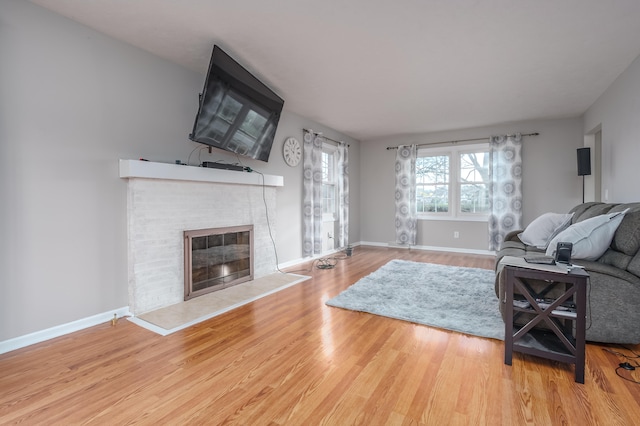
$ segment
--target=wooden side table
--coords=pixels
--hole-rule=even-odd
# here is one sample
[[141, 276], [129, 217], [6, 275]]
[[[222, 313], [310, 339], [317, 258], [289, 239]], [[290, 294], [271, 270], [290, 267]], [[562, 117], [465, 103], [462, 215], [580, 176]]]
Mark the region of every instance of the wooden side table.
[[[524, 353], [575, 365], [575, 381], [584, 384], [586, 303], [586, 290], [589, 274], [580, 268], [575, 268], [567, 273], [560, 269], [553, 271], [548, 267], [538, 269], [534, 263], [525, 267], [506, 264], [505, 355], [505, 364], [512, 365], [512, 351]], [[523, 326], [516, 325], [513, 321], [523, 314], [531, 314], [532, 318]], [[546, 296], [552, 288], [559, 288], [562, 294], [549, 300]], [[542, 289], [534, 291], [528, 280], [543, 282]], [[519, 301], [518, 305], [530, 305], [522, 307], [514, 306], [514, 291], [523, 296]], [[545, 324], [548, 329], [534, 327], [539, 324]], [[565, 310], [568, 303], [576, 309]], [[543, 306], [539, 305], [545, 299]]]

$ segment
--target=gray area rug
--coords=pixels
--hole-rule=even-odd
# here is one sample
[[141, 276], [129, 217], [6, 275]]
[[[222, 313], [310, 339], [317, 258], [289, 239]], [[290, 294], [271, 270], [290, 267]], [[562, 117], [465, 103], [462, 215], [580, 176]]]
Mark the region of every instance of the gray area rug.
[[363, 278], [335, 297], [325, 303], [330, 306], [369, 313], [478, 336], [504, 340], [504, 324], [498, 308], [498, 302], [494, 290], [495, 273], [491, 270], [440, 265], [399, 260], [392, 260], [371, 274]]

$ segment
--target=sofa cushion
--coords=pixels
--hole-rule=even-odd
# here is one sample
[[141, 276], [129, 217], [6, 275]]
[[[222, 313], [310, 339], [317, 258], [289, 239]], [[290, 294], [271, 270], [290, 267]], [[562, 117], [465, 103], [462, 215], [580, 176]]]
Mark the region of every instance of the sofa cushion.
[[612, 248], [629, 256], [634, 256], [640, 248], [640, 211], [626, 213], [615, 234], [611, 246]]
[[627, 271], [639, 277], [640, 277], [640, 250], [632, 259], [627, 267]]
[[526, 248], [525, 244], [521, 242], [513, 241], [505, 241], [501, 243], [500, 250], [501, 251], [505, 249], [516, 248], [524, 251]]
[[576, 223], [602, 215], [607, 213], [618, 204], [595, 203], [590, 206], [579, 215], [576, 214], [575, 220], [572, 222]]
[[521, 234], [518, 235], [521, 241], [527, 245], [533, 246], [542, 249], [546, 249], [550, 241], [560, 232], [570, 225], [573, 214], [545, 213], [532, 221]]
[[570, 210], [569, 213], [573, 213], [572, 223], [576, 223], [581, 216], [590, 208], [594, 206], [604, 204], [600, 202], [587, 202], [585, 203], [579, 204]]
[[597, 216], [593, 218], [587, 219], [574, 224], [554, 237], [547, 248], [546, 253], [549, 256], [555, 256], [557, 242], [571, 242], [573, 245], [571, 256], [574, 259], [579, 259], [596, 260], [605, 252], [610, 245], [615, 232], [625, 215], [626, 211]]
[[606, 264], [613, 266], [622, 270], [626, 270], [628, 266], [632, 259], [632, 256], [630, 256], [610, 248], [611, 249], [606, 250], [604, 254], [598, 259], [598, 262]]
[[637, 202], [633, 203], [629, 203], [617, 204], [612, 207], [608, 212], [609, 213], [620, 212], [628, 209], [629, 213], [630, 212], [640, 211], [640, 202]]
[[614, 266], [602, 263], [598, 261], [593, 261], [579, 260], [574, 263], [581, 266], [582, 266], [590, 273], [596, 273], [619, 279], [631, 283], [635, 286], [640, 286], [640, 277]]

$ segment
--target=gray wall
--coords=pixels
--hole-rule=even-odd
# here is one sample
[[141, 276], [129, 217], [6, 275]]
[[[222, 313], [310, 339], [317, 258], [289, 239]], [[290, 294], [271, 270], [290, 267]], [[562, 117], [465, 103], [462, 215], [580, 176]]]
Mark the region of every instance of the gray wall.
[[[20, 336], [127, 306], [126, 181], [118, 177], [118, 159], [144, 158], [163, 162], [185, 161], [196, 144], [187, 140], [197, 108], [197, 97], [205, 77], [98, 33], [28, 2], [16, 0], [3, 0], [0, 4], [0, 222], [2, 238], [0, 244], [0, 341]], [[300, 219], [302, 167], [292, 168], [285, 165], [281, 155], [282, 143], [286, 136], [302, 137], [302, 127], [310, 127], [332, 137], [350, 142], [352, 147], [352, 194], [358, 193], [358, 143], [312, 121], [285, 110], [269, 163], [247, 160], [244, 164], [265, 173], [285, 176], [285, 187], [278, 190], [278, 217], [275, 232], [280, 263], [301, 257]], [[358, 203], [352, 202], [352, 241], [359, 240]], [[210, 155], [205, 152], [200, 160], [237, 160], [217, 151]]]
[[302, 144], [302, 127], [318, 132], [322, 132], [324, 136], [337, 140], [341, 140], [349, 144], [349, 169], [350, 201], [349, 218], [350, 222], [349, 235], [349, 242], [356, 242], [360, 240], [360, 228], [359, 224], [360, 216], [359, 194], [360, 188], [360, 169], [359, 165], [360, 147], [359, 142], [332, 129], [288, 111], [281, 119], [268, 164], [263, 163], [259, 166], [268, 173], [284, 176], [284, 190], [279, 189], [277, 203], [278, 207], [277, 248], [280, 263], [301, 259], [302, 223], [301, 211], [303, 190], [302, 171], [302, 161], [294, 168], [287, 166], [282, 155], [282, 148], [285, 139], [290, 136], [296, 137]]
[[[399, 136], [385, 139], [364, 141], [361, 156], [361, 210], [363, 214], [361, 221], [361, 237], [363, 241], [386, 244], [395, 240], [394, 221], [394, 172], [395, 150], [385, 150], [387, 146], [416, 143], [426, 143], [483, 137], [491, 135], [519, 132], [526, 133], [539, 132], [540, 136], [523, 138], [523, 225], [527, 224], [541, 214], [548, 211], [565, 212], [582, 200], [582, 180], [577, 176], [576, 149], [583, 145], [582, 122], [580, 118], [560, 120], [530, 121], [470, 129], [424, 134]], [[425, 246], [477, 250], [488, 250], [488, 238], [486, 222], [419, 220], [417, 245]], [[460, 239], [453, 239], [453, 231], [459, 231]]]
[[608, 202], [635, 202], [640, 201], [640, 185], [638, 185], [638, 171], [640, 155], [640, 57], [638, 57], [616, 80], [587, 111], [584, 116], [584, 133], [587, 134], [598, 128], [602, 130], [602, 144], [601, 175], [602, 179], [601, 192], [604, 201], [605, 193], [608, 193]]

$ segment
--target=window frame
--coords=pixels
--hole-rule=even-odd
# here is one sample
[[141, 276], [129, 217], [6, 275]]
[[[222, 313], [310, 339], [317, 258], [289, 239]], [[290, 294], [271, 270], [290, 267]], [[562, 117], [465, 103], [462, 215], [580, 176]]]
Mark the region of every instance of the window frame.
[[469, 221], [476, 221], [487, 222], [489, 217], [489, 213], [461, 212], [461, 187], [462, 183], [461, 176], [461, 155], [465, 154], [483, 152], [489, 153], [489, 142], [481, 143], [431, 147], [418, 147], [417, 157], [438, 156], [449, 156], [449, 172], [448, 187], [449, 207], [448, 212], [417, 212], [417, 218], [423, 220]]
[[331, 179], [325, 181], [324, 164], [324, 157], [322, 160], [323, 165], [322, 178], [322, 182], [323, 190], [325, 185], [331, 185], [333, 188], [333, 212], [325, 213], [325, 203], [324, 190], [322, 193], [323, 222], [332, 222], [337, 220], [338, 207], [337, 204], [338, 198], [337, 193], [338, 189], [337, 174], [337, 147], [330, 144], [323, 144], [322, 151], [322, 156], [326, 155], [331, 155], [332, 160], [329, 167], [331, 171], [330, 175]]
[[[427, 151], [423, 150], [423, 155], [420, 155], [420, 149], [416, 158], [425, 157], [448, 157], [448, 165], [449, 173], [447, 177], [446, 183], [441, 182], [439, 185], [446, 186], [448, 187], [447, 194], [447, 200], [448, 212], [417, 212], [418, 217], [432, 215], [435, 217], [441, 217], [450, 213], [452, 204], [452, 191], [451, 187], [453, 183], [451, 180], [451, 169], [453, 165], [452, 153], [449, 151], [438, 149], [433, 149]], [[420, 184], [416, 175], [416, 210], [418, 205], [417, 198], [417, 194]], [[416, 160], [416, 168], [418, 162]]]

